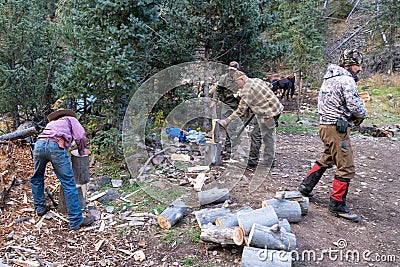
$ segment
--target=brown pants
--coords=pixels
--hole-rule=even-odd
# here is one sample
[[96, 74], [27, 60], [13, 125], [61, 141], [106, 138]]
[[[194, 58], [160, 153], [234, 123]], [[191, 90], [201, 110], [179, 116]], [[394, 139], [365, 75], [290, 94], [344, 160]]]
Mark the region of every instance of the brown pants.
[[354, 158], [350, 140], [350, 128], [348, 128], [346, 133], [340, 133], [336, 131], [336, 125], [319, 125], [319, 135], [321, 139], [324, 144], [324, 149], [323, 154], [318, 161], [325, 167], [329, 168], [336, 164], [337, 169], [336, 173], [336, 177], [340, 177], [350, 179], [354, 178], [355, 172]]

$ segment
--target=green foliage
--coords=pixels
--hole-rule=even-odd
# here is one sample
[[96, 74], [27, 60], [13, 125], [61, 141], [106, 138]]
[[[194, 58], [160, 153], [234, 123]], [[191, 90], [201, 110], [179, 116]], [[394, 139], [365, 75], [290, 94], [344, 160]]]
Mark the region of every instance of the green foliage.
[[97, 132], [96, 136], [91, 140], [91, 147], [94, 152], [100, 154], [104, 157], [109, 160], [114, 159], [118, 159], [122, 157], [122, 147], [121, 149], [122, 137], [121, 133], [117, 128], [112, 128], [107, 131], [101, 131]]
[[197, 266], [200, 262], [201, 261], [197, 258], [187, 258], [181, 263], [185, 266]]
[[172, 229], [169, 230], [162, 233], [164, 234], [160, 237], [160, 241], [163, 243], [170, 245], [175, 243], [181, 245], [179, 244], [183, 244], [183, 237], [182, 239], [180, 230]]
[[57, 31], [56, 24], [52, 21], [55, 1], [9, 0], [11, 1], [3, 1], [0, 5], [0, 114], [13, 112], [14, 120], [18, 120], [20, 114], [31, 115], [35, 114], [37, 110], [48, 104], [49, 99], [52, 93], [51, 83], [53, 79], [52, 74], [57, 67], [61, 54], [56, 42], [57, 36]]

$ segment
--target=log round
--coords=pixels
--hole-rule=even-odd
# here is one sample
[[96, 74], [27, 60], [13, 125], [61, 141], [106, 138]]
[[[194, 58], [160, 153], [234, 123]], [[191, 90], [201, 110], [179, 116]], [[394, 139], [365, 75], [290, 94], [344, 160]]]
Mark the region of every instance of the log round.
[[253, 210], [251, 207], [247, 206], [244, 207], [238, 210], [228, 214], [224, 216], [219, 217], [215, 219], [215, 223], [217, 226], [232, 227], [238, 226], [237, 213], [241, 211], [251, 211]]
[[242, 255], [241, 264], [242, 267], [292, 267], [292, 258], [290, 252], [273, 250], [267, 249], [263, 249], [251, 247], [244, 247]]
[[201, 206], [213, 203], [221, 203], [227, 200], [229, 200], [229, 189], [225, 188], [221, 189], [217, 188], [212, 188], [212, 189], [199, 192], [198, 191], [198, 196], [199, 202]]
[[231, 213], [229, 208], [225, 207], [220, 207], [222, 208], [210, 208], [204, 209], [197, 211], [194, 212], [196, 219], [201, 229], [204, 225], [210, 224], [208, 223], [214, 224], [216, 219], [216, 218], [224, 216]]
[[208, 225], [201, 228], [201, 232], [200, 239], [204, 242], [210, 242], [219, 244], [224, 245], [237, 245], [239, 246], [243, 244], [244, 238], [243, 230], [239, 227], [229, 227], [231, 228], [212, 225]]
[[248, 241], [250, 246], [260, 248], [266, 248], [276, 250], [281, 250], [290, 251], [295, 249], [297, 244], [295, 235], [291, 233], [286, 232], [285, 228], [281, 228], [277, 225], [270, 227], [265, 226], [257, 224], [253, 224], [253, 226], [250, 232]]
[[182, 218], [186, 215], [187, 209], [186, 205], [179, 199], [177, 199], [167, 208], [158, 216], [157, 221], [161, 228], [165, 229], [169, 229], [179, 222]]
[[309, 202], [309, 198], [307, 197], [303, 197], [301, 201], [298, 201], [300, 205], [301, 210], [301, 214], [303, 215], [307, 215], [308, 213]]
[[77, 184], [85, 184], [89, 183], [90, 179], [89, 164], [89, 155], [79, 155], [79, 154], [78, 150], [75, 150], [71, 151], [71, 161], [74, 174], [74, 177]]
[[239, 212], [237, 213], [237, 217], [239, 225], [243, 230], [246, 236], [247, 235], [248, 235], [254, 223], [257, 223], [261, 225], [267, 226], [271, 226], [277, 224], [278, 224], [278, 219], [277, 215], [275, 211], [271, 206], [266, 206], [268, 207], [258, 209], [251, 211], [245, 211]]
[[290, 222], [296, 223], [301, 221], [301, 213], [302, 215], [300, 204], [296, 201], [290, 201], [283, 199], [270, 199], [262, 202], [262, 207], [270, 206], [273, 207], [278, 217], [279, 218], [286, 219]]
[[286, 219], [279, 219], [279, 227], [283, 228], [283, 230], [284, 228], [286, 232], [290, 233], [291, 231], [291, 227], [289, 221]]

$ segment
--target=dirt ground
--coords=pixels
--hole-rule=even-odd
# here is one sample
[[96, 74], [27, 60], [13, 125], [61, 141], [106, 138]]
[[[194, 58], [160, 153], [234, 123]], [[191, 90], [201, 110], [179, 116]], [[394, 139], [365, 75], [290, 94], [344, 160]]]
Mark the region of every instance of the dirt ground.
[[[121, 228], [117, 225], [106, 227], [105, 231], [99, 231], [100, 222], [96, 222], [95, 227], [73, 231], [69, 230], [66, 222], [54, 216], [48, 216], [43, 220], [34, 213], [29, 181], [33, 165], [29, 147], [14, 143], [2, 145], [0, 149], [0, 159], [1, 187], [8, 186], [15, 175], [17, 183], [12, 187], [5, 206], [0, 212], [0, 266], [240, 266], [243, 247], [233, 246], [224, 247], [202, 243], [187, 234], [199, 229], [194, 216], [191, 212], [172, 230], [163, 230], [155, 222], [138, 227]], [[399, 214], [400, 186], [397, 176], [399, 172], [400, 144], [398, 138], [375, 138], [354, 133], [352, 138], [357, 170], [355, 179], [351, 182], [348, 198], [349, 209], [361, 216], [361, 222], [353, 223], [334, 217], [327, 212], [327, 207], [334, 169], [327, 170], [322, 179], [315, 189], [315, 198], [310, 200], [309, 213], [298, 223], [290, 225], [297, 239], [297, 247], [293, 255], [293, 266], [399, 266], [400, 258]], [[312, 164], [319, 156], [322, 144], [316, 134], [290, 134], [278, 132], [277, 139], [277, 167], [272, 170], [271, 176], [264, 181], [259, 189], [249, 194], [249, 186], [253, 173], [246, 171], [243, 178], [231, 191], [232, 209], [247, 205], [258, 209], [262, 200], [272, 198], [276, 191], [295, 190]], [[134, 260], [134, 251], [142, 250], [147, 258], [144, 262]], [[46, 185], [56, 185], [56, 179], [50, 169], [46, 179]], [[221, 166], [211, 168], [216, 173], [230, 167], [226, 160]], [[96, 179], [96, 170], [92, 170], [92, 179]], [[104, 211], [104, 207], [96, 206], [97, 209]]]

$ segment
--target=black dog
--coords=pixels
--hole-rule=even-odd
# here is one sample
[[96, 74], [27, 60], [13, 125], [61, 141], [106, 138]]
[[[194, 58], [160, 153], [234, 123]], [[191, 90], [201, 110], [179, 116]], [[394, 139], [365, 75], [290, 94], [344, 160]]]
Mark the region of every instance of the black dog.
[[294, 82], [295, 84], [295, 77], [291, 75], [292, 76], [285, 77], [281, 77], [281, 79], [275, 79], [271, 81], [272, 86], [273, 86], [272, 90], [276, 93], [276, 92], [280, 91], [281, 97], [281, 99], [283, 99], [286, 93], [286, 99], [289, 100], [289, 93], [291, 98], [293, 98], [294, 93], [295, 89]]

